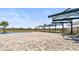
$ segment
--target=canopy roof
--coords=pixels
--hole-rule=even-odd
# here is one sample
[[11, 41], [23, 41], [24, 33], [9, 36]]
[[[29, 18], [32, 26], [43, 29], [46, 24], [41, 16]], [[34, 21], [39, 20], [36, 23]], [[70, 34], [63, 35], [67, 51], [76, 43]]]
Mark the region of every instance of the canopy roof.
[[65, 19], [63, 18], [67, 19], [66, 18], [78, 17], [79, 15], [79, 8], [69, 8], [64, 11], [53, 15], [49, 15], [48, 18], [51, 18], [55, 20], [60, 19]]
[[47, 24], [45, 25], [41, 25], [37, 27], [44, 27], [55, 26], [55, 24]]
[[75, 19], [79, 19], [79, 17], [74, 17], [70, 18], [66, 18], [62, 19], [52, 20], [55, 21], [60, 21], [58, 20], [63, 21], [67, 21]]
[[59, 24], [70, 23], [69, 21], [56, 21], [52, 22], [52, 24]]
[[55, 24], [48, 24], [47, 26], [49, 27], [50, 26], [55, 26]]

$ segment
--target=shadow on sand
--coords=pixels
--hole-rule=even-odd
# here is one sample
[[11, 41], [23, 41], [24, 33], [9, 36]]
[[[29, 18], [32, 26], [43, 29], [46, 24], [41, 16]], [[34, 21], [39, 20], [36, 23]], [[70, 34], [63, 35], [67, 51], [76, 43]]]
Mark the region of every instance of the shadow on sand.
[[69, 40], [70, 40], [74, 43], [79, 43], [79, 35], [63, 35], [64, 39]]
[[0, 32], [0, 34], [11, 34], [8, 32]]

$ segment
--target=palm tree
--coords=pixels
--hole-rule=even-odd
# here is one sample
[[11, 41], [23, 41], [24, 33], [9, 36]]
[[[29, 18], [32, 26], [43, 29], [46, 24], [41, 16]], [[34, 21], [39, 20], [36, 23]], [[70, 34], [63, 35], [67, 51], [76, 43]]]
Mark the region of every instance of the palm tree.
[[2, 21], [0, 24], [2, 27], [3, 25], [3, 30], [4, 34], [6, 31], [5, 31], [7, 26], [10, 24], [6, 21]]

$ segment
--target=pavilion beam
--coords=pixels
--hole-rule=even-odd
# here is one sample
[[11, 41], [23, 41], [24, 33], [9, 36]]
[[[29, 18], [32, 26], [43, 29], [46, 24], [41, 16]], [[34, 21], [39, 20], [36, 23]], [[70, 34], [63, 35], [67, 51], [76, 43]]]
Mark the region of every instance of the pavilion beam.
[[46, 32], [46, 26], [43, 26], [43, 31]]
[[40, 31], [41, 26], [40, 28], [39, 26], [38, 31]]
[[71, 19], [71, 34], [73, 34], [73, 23]]
[[50, 31], [50, 25], [49, 27], [49, 33]]
[[78, 33], [78, 29], [79, 27], [77, 27], [77, 35]]
[[56, 31], [56, 24], [57, 23], [53, 22], [54, 19], [52, 18], [52, 25], [54, 23], [55, 27], [55, 33]]
[[62, 33], [64, 33], [64, 23], [62, 23]]
[[46, 25], [45, 27], [45, 33], [46, 31]]
[[49, 33], [51, 29], [50, 27], [53, 26], [55, 26], [55, 22], [54, 24], [51, 24], [47, 25], [48, 29]]
[[37, 28], [34, 28], [35, 33], [37, 30]]
[[40, 27], [39, 26], [38, 31], [40, 31]]
[[55, 24], [55, 33], [56, 31], [56, 22]]

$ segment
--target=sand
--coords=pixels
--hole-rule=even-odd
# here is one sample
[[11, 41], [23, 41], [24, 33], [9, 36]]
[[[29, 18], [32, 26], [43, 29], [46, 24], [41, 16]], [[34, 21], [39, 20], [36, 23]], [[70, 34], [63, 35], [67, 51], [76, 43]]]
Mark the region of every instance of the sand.
[[28, 33], [16, 33], [10, 34], [12, 33], [8, 34], [0, 34], [0, 51], [78, 51], [79, 49], [79, 43], [75, 43], [74, 41], [70, 40], [68, 40], [64, 39], [62, 35], [58, 33], [52, 33], [38, 32], [30, 32]]

